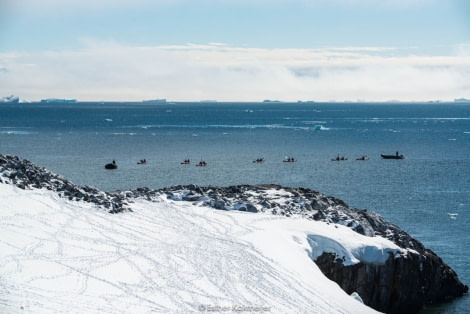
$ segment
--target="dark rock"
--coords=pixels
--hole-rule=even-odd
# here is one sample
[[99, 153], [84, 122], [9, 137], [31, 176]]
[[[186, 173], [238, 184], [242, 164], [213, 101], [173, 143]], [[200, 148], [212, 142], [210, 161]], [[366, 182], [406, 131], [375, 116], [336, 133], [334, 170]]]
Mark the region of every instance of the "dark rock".
[[460, 283], [456, 274], [435, 255], [428, 251], [424, 255], [410, 252], [405, 256], [396, 257], [391, 254], [384, 264], [376, 264], [360, 263], [345, 267], [342, 260], [337, 258], [335, 254], [329, 253], [323, 253], [315, 262], [326, 276], [340, 285], [343, 290], [349, 294], [356, 292], [360, 295], [365, 304], [379, 311], [390, 313], [416, 313], [424, 308], [429, 304], [443, 302], [468, 293], [468, 287]]
[[246, 211], [254, 213], [257, 213], [258, 211], [258, 210], [255, 206], [251, 204], [247, 204], [246, 209]]
[[213, 207], [216, 209], [223, 210], [225, 209], [225, 205], [226, 205], [224, 201], [222, 199], [218, 199], [214, 201], [214, 203]]
[[187, 195], [182, 198], [183, 201], [193, 202], [199, 200], [201, 196], [202, 195], [198, 194], [194, 191], [190, 191]]
[[324, 220], [326, 217], [324, 213], [320, 210], [317, 210], [312, 216], [313, 219], [317, 221], [322, 220]]
[[187, 186], [186, 185], [186, 189], [193, 191], [195, 191], [198, 187], [197, 185], [191, 184]]

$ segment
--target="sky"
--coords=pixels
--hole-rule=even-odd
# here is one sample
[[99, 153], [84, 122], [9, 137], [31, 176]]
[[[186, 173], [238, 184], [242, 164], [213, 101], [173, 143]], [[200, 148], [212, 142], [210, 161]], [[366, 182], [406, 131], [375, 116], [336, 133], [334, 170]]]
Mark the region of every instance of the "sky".
[[470, 1], [466, 0], [87, 0], [0, 0], [0, 98], [14, 94], [24, 100], [35, 101], [46, 98], [75, 98], [81, 101], [134, 101], [162, 98], [172, 101], [196, 101], [208, 99], [222, 101], [261, 101], [265, 99], [288, 101], [358, 101], [423, 101], [436, 100], [451, 101], [457, 98], [470, 98]]

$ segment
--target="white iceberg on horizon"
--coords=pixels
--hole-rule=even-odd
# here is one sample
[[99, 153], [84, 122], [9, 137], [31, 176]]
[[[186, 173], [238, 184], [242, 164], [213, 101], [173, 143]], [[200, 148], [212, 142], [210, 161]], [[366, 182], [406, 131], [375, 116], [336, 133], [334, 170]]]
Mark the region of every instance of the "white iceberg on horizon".
[[19, 97], [12, 95], [4, 97], [0, 97], [0, 103], [18, 103], [19, 101]]

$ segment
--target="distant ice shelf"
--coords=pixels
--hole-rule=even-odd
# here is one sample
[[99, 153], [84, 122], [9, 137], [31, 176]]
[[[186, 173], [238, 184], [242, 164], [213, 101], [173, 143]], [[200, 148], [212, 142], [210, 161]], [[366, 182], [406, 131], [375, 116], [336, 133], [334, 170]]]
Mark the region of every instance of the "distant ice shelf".
[[154, 99], [152, 100], [142, 100], [142, 103], [166, 103], [166, 99]]
[[77, 103], [77, 100], [75, 99], [63, 99], [53, 98], [49, 98], [47, 99], [43, 99], [42, 98], [41, 103]]

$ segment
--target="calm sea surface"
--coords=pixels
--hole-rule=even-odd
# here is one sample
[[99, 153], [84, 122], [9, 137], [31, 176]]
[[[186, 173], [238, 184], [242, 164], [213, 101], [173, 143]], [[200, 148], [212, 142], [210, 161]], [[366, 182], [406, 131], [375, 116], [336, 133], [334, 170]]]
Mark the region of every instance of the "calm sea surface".
[[[470, 104], [444, 103], [435, 104], [287, 103], [178, 103], [174, 104], [102, 103], [50, 104], [33, 103], [29, 104], [0, 104], [0, 153], [18, 155], [65, 177], [78, 184], [95, 186], [107, 191], [143, 187], [158, 188], [181, 184], [218, 185], [273, 183], [294, 187], [307, 187], [344, 200], [350, 207], [363, 208], [376, 212], [417, 238], [440, 256], [454, 269], [465, 284], [470, 285]], [[470, 313], [470, 297], [465, 297], [439, 308], [426, 310], [425, 313]], [[407, 157], [403, 160], [382, 160], [380, 153], [394, 154], [398, 151]], [[105, 170], [103, 165], [115, 159], [119, 169], [113, 171]], [[288, 164], [281, 161], [287, 156], [293, 156], [298, 162]], [[336, 162], [330, 160], [338, 155], [349, 160]], [[251, 161], [263, 157], [266, 161], [260, 165]], [[201, 160], [208, 162], [206, 167], [194, 166]], [[181, 161], [190, 158], [192, 165], [180, 165]], [[136, 165], [140, 159], [147, 159], [148, 165]], [[360, 156], [368, 156], [368, 161], [355, 161]], [[450, 219], [448, 213], [458, 213], [457, 219]]]

